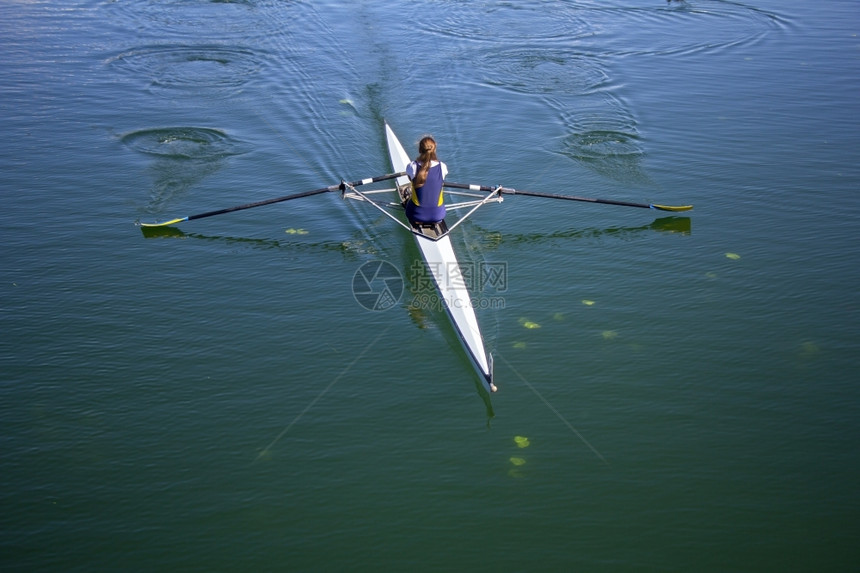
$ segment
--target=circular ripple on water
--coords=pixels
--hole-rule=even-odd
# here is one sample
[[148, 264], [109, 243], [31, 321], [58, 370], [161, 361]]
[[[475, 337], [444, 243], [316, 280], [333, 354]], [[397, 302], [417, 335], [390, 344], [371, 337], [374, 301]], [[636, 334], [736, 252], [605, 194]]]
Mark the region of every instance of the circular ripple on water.
[[563, 140], [560, 153], [609, 178], [619, 181], [641, 183], [649, 182], [649, 178], [642, 169], [641, 163], [644, 153], [636, 123], [616, 100], [609, 100], [585, 113], [580, 112], [563, 116], [562, 122], [567, 126], [568, 134]]
[[549, 40], [570, 40], [591, 33], [589, 25], [580, 12], [560, 3], [550, 6], [543, 2], [531, 2], [518, 1], [508, 3], [446, 2], [442, 3], [440, 12], [421, 10], [415, 13], [415, 18], [427, 17], [415, 27], [441, 36], [491, 42], [493, 43], [519, 41], [526, 39], [530, 41]]
[[231, 137], [223, 131], [217, 129], [200, 127], [170, 127], [139, 130], [123, 135], [121, 140], [124, 145], [138, 152], [163, 159], [213, 161], [240, 154], [245, 152], [243, 143]]
[[521, 93], [556, 93], [579, 94], [587, 93], [598, 89], [609, 81], [609, 77], [597, 60], [569, 50], [557, 50], [542, 48], [520, 48], [507, 50], [489, 50], [478, 56], [475, 60], [478, 72], [486, 83]]
[[184, 90], [197, 92], [201, 89], [232, 94], [248, 82], [251, 77], [257, 74], [265, 64], [265, 58], [254, 50], [242, 47], [215, 45], [157, 45], [137, 48], [121, 53], [110, 60], [109, 64], [126, 73], [148, 81], [151, 87], [158, 89]]
[[[778, 15], [738, 3], [719, 0], [700, 0], [696, 2], [684, 2], [632, 8], [627, 5], [612, 6], [610, 2], [602, 2], [583, 11], [594, 32], [594, 39], [587, 48], [593, 52], [608, 56], [627, 55], [663, 55], [717, 50], [753, 42], [765, 35], [785, 27], [784, 21]], [[648, 34], [637, 34], [636, 30], [648, 30]]]
[[597, 121], [590, 125], [585, 125], [569, 135], [565, 140], [565, 153], [573, 158], [581, 160], [595, 160], [613, 157], [637, 157], [643, 154], [639, 142], [639, 134], [620, 129], [601, 121]]
[[[104, 6], [113, 22], [136, 30], [159, 29], [166, 31], [186, 30], [194, 33], [199, 37], [200, 32], [207, 32], [216, 37], [231, 33], [247, 33], [260, 32], [260, 25], [265, 23], [257, 10], [259, 2], [255, 0], [125, 0], [121, 2], [113, 2]], [[253, 20], [259, 18], [258, 23]]]

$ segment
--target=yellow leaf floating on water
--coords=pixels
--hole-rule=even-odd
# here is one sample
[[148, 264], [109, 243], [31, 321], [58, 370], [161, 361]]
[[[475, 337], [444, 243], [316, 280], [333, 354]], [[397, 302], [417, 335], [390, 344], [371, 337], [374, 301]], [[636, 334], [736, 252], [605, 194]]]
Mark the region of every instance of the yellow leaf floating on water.
[[286, 231], [284, 232], [288, 234], [292, 234], [305, 235], [309, 232], [303, 229], [295, 229], [292, 228], [284, 230]]
[[524, 342], [519, 341], [513, 343], [513, 348], [518, 349], [518, 350], [525, 349], [528, 345]]
[[595, 301], [584, 299], [581, 301], [583, 305], [589, 306], [593, 306], [595, 303]]
[[607, 330], [602, 332], [602, 337], [606, 340], [611, 340], [617, 338], [618, 334], [617, 331], [611, 330]]
[[542, 327], [537, 323], [532, 321], [530, 321], [524, 318], [520, 318], [519, 322], [522, 326], [528, 329], [537, 329]]
[[803, 358], [809, 358], [819, 354], [820, 350], [819, 346], [815, 343], [810, 341], [806, 341], [801, 344], [801, 348], [800, 355]]
[[735, 253], [728, 252], [730, 253], [726, 253], [726, 257], [732, 260], [737, 260], [741, 258], [741, 256]]
[[530, 442], [528, 438], [523, 436], [515, 436], [514, 439], [515, 442], [519, 448], [525, 448], [529, 446]]
[[525, 464], [526, 462], [523, 458], [517, 457], [511, 457], [510, 460], [511, 463], [516, 466], [521, 466]]

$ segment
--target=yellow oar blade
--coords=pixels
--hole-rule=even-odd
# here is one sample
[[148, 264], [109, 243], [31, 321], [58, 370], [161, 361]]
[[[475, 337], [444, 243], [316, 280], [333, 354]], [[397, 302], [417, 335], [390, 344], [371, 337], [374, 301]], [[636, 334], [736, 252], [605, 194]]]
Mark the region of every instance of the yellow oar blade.
[[693, 205], [677, 206], [671, 206], [652, 204], [651, 207], [655, 209], [666, 211], [675, 212], [688, 211], [693, 209]]
[[157, 227], [164, 227], [183, 222], [189, 219], [186, 217], [184, 217], [162, 222], [153, 223], [149, 223], [139, 222], [139, 226], [144, 227], [150, 228]]

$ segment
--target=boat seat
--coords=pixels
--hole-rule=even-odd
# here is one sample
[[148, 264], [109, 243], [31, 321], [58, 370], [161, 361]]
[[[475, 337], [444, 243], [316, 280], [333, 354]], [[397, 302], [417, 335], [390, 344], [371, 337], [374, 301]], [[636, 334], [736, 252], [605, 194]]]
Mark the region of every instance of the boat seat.
[[412, 228], [417, 232], [429, 238], [436, 238], [446, 233], [448, 230], [447, 224], [446, 224], [444, 220], [437, 222], [426, 222], [410, 221]]

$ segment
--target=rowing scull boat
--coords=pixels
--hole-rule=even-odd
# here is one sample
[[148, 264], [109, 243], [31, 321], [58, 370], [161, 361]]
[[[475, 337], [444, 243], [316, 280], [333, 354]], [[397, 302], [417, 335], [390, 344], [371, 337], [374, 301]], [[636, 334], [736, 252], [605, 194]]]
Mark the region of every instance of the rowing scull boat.
[[[492, 355], [485, 350], [483, 339], [473, 307], [471, 296], [465, 283], [465, 279], [453, 250], [446, 223], [442, 222], [433, 224], [412, 225], [412, 233], [424, 260], [432, 276], [440, 298], [470, 359], [481, 378], [484, 387], [491, 392], [497, 391], [493, 379], [493, 366]], [[394, 172], [405, 172], [410, 159], [407, 153], [389, 125], [385, 123], [387, 145]], [[404, 188], [408, 189], [411, 184], [407, 176], [401, 176], [396, 179], [399, 193]]]

